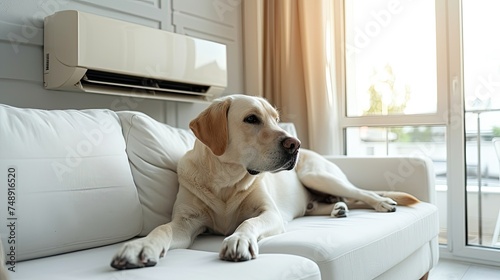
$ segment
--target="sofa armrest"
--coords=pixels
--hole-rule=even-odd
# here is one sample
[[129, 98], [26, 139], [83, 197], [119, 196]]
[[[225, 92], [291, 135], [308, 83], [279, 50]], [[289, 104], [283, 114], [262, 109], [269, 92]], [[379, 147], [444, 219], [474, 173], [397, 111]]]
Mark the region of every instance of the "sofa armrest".
[[369, 190], [400, 191], [410, 193], [422, 201], [428, 202], [435, 204], [436, 195], [435, 192], [435, 175], [432, 161], [427, 158], [403, 157], [361, 157], [339, 156], [326, 156], [326, 158], [337, 165], [346, 175], [350, 182], [360, 188]]

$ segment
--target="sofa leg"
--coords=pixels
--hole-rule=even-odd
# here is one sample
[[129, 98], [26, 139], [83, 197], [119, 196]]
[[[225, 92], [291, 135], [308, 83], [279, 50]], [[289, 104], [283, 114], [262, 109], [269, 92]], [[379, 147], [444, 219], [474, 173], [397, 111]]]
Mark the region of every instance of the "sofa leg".
[[427, 273], [423, 275], [420, 279], [421, 280], [428, 280], [429, 274], [429, 272], [427, 272]]

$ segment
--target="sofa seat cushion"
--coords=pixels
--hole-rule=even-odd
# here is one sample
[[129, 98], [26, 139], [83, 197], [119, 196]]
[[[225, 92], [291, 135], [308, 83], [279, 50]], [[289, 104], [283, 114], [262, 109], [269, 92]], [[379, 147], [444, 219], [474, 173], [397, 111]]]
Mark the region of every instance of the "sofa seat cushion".
[[9, 193], [5, 186], [0, 193], [0, 219], [2, 223], [0, 231], [4, 248], [14, 255], [16, 261], [52, 255], [110, 244], [126, 240], [138, 234], [142, 227], [142, 216], [140, 204], [128, 161], [120, 123], [116, 114], [109, 110], [44, 110], [16, 108], [0, 104], [0, 181], [9, 183]]
[[399, 207], [395, 213], [381, 213], [370, 210], [352, 210], [347, 219], [335, 219], [320, 216], [299, 218], [291, 222], [287, 227], [287, 232], [281, 235], [262, 240], [261, 245], [263, 253], [288, 253], [303, 256], [313, 260], [320, 266], [323, 276], [329, 279], [372, 279], [402, 261], [420, 247], [434, 238], [439, 232], [437, 207], [427, 203], [420, 203], [412, 207]]
[[[410, 207], [399, 206], [395, 213], [381, 213], [366, 209], [350, 210], [348, 218], [335, 219], [324, 216], [310, 216], [298, 218], [290, 222], [286, 227], [285, 233], [269, 237], [259, 241], [261, 255], [268, 253], [293, 254], [308, 258], [316, 262], [320, 268], [323, 279], [373, 279], [402, 261], [437, 236], [439, 231], [437, 206], [423, 202]], [[191, 247], [192, 249], [218, 251], [223, 237], [205, 236], [200, 236]]]
[[171, 220], [172, 209], [178, 191], [177, 164], [180, 158], [194, 146], [195, 136], [189, 130], [175, 128], [160, 122], [140, 112], [124, 111], [117, 113], [121, 122], [131, 169], [138, 192], [143, 210], [143, 228], [140, 234], [142, 236], [146, 235], [154, 228]]
[[218, 253], [181, 249], [169, 251], [165, 257], [154, 267], [119, 271], [112, 269], [109, 265], [112, 256], [122, 244], [115, 244], [108, 246], [18, 263], [15, 273], [10, 272], [11, 280], [89, 280], [129, 280], [133, 279], [152, 280], [177, 279], [181, 280], [190, 279], [202, 279], [206, 280], [215, 279], [282, 279], [290, 280], [299, 279], [316, 280], [321, 279], [319, 269], [315, 263], [305, 258], [290, 255], [268, 254], [256, 260], [245, 262], [229, 262], [218, 260]]

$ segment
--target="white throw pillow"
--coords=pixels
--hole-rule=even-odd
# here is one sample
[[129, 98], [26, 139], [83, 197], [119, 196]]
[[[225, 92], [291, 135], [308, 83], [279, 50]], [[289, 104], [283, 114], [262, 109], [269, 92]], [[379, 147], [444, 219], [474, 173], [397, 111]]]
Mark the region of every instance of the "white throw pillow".
[[137, 235], [142, 228], [142, 216], [140, 204], [129, 166], [119, 119], [114, 112], [107, 110], [45, 110], [16, 108], [0, 104], [0, 224], [0, 234], [7, 253], [15, 254], [16, 261], [46, 256], [105, 245], [125, 240]]
[[153, 228], [171, 221], [172, 210], [178, 191], [177, 166], [179, 159], [194, 146], [195, 137], [190, 131], [173, 127], [157, 121], [142, 113], [125, 111], [117, 112], [122, 124], [123, 134], [126, 141], [126, 148], [132, 172], [143, 209], [143, 229], [140, 235], [147, 235]]

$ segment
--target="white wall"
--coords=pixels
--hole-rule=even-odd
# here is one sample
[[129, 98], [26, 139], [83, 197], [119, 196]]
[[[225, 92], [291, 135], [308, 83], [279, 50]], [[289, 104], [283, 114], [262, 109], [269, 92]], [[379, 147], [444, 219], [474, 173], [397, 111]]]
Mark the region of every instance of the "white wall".
[[131, 98], [93, 94], [53, 91], [43, 90], [42, 52], [43, 48], [43, 18], [57, 11], [74, 9], [114, 18], [226, 44], [228, 53], [228, 87], [225, 93], [243, 93], [242, 30], [240, 1], [230, 0], [78, 0], [74, 1], [62, 0], [26, 0], [20, 1], [0, 0], [0, 103], [14, 106], [49, 109], [82, 108], [109, 108], [115, 110], [135, 110], [142, 111], [160, 121], [179, 127], [187, 127], [188, 122], [206, 105]]

